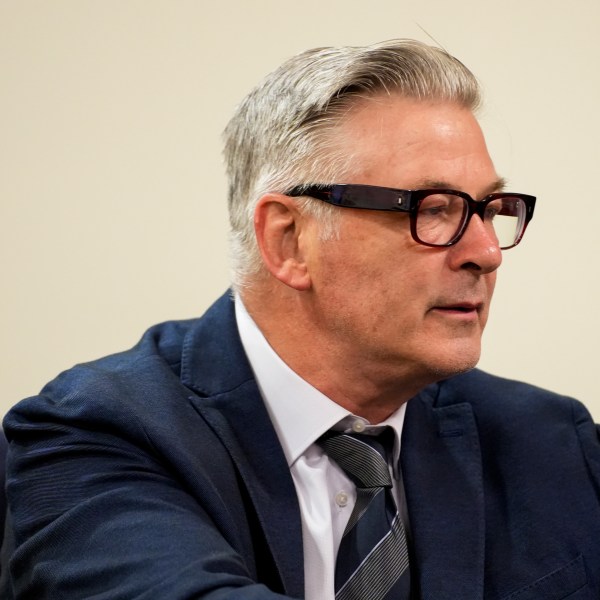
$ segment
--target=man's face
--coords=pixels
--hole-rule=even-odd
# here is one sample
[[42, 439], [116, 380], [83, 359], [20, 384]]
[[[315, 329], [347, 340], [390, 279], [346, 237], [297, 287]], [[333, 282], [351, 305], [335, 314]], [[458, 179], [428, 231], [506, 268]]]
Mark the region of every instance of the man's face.
[[[342, 208], [340, 238], [318, 244], [310, 272], [320, 320], [329, 340], [350, 369], [363, 369], [366, 377], [419, 386], [469, 369], [477, 363], [480, 353], [480, 340], [487, 318], [501, 252], [477, 216], [473, 217], [464, 235], [456, 245], [445, 248], [432, 248], [418, 244], [411, 238], [408, 214]], [[382, 96], [361, 102], [349, 112], [336, 137], [353, 165], [351, 175], [340, 183], [355, 183], [407, 189], [442, 187], [465, 191], [477, 200], [498, 189], [501, 184], [488, 154], [480, 127], [470, 112], [453, 104], [421, 102], [392, 96]]]

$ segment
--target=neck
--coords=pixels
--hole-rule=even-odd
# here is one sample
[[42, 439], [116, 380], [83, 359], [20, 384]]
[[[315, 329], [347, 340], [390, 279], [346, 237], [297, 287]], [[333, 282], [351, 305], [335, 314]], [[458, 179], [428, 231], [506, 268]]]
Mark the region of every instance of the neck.
[[286, 289], [276, 288], [268, 291], [253, 289], [244, 290], [242, 297], [245, 307], [270, 345], [283, 361], [302, 378], [333, 401], [353, 413], [366, 419], [373, 425], [383, 421], [427, 385], [436, 380], [433, 376], [415, 377], [415, 369], [410, 365], [389, 365], [382, 361], [367, 361], [361, 350], [353, 345], [340, 343], [339, 336], [332, 336], [316, 316], [309, 292], [289, 294]]

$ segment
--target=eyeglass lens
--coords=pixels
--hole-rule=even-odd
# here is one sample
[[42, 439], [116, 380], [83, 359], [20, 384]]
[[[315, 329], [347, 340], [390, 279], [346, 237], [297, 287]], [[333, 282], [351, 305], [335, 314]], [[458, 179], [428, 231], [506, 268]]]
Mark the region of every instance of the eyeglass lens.
[[[469, 204], [466, 199], [456, 195], [444, 193], [428, 195], [421, 200], [416, 217], [416, 232], [419, 239], [425, 243], [435, 245], [445, 245], [455, 240], [461, 233], [469, 214]], [[515, 244], [521, 234], [526, 214], [526, 206], [520, 198], [506, 196], [489, 201], [486, 205], [483, 219], [484, 223], [494, 235], [500, 248], [507, 248]]]

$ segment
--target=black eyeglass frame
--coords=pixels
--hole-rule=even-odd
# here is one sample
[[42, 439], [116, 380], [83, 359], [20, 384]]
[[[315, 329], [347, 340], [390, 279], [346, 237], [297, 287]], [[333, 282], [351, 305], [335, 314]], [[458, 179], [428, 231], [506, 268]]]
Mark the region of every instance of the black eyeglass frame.
[[[480, 200], [473, 199], [468, 193], [456, 190], [434, 188], [428, 189], [408, 190], [360, 184], [313, 184], [296, 186], [284, 194], [291, 197], [307, 196], [336, 206], [372, 210], [409, 213], [412, 238], [418, 243], [430, 247], [447, 247], [456, 244], [465, 232], [473, 215], [477, 214], [484, 222], [486, 208], [490, 202], [504, 198], [516, 198], [523, 201], [526, 209], [522, 227], [513, 244], [499, 247], [503, 250], [512, 248], [520, 242], [533, 215], [536, 201], [536, 197], [528, 194], [500, 192], [490, 194]], [[461, 197], [467, 202], [468, 209], [454, 237], [446, 244], [435, 244], [426, 242], [420, 239], [417, 232], [417, 216], [420, 205], [424, 198], [435, 194], [449, 194]]]

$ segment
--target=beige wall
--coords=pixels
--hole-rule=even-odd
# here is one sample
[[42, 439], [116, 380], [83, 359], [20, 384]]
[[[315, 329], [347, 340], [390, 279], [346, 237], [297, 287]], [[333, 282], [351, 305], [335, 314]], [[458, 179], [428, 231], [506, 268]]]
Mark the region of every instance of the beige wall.
[[373, 1], [339, 0], [221, 0], [217, 2], [182, 0], [0, 0], [0, 275], [0, 413], [70, 365], [133, 345], [145, 328], [159, 320], [197, 316], [227, 286], [225, 188], [220, 156], [220, 133], [237, 102], [259, 78], [295, 52], [317, 45], [360, 44], [396, 37], [428, 38], [421, 27], [480, 76], [488, 97], [482, 118], [499, 171], [510, 180], [510, 189], [538, 194], [538, 211], [522, 247], [506, 252], [481, 367], [582, 398], [600, 420], [600, 400], [595, 389], [600, 330], [598, 270], [600, 211], [597, 186], [600, 136], [600, 35], [600, 3], [596, 0], [502, 0], [415, 0]]

